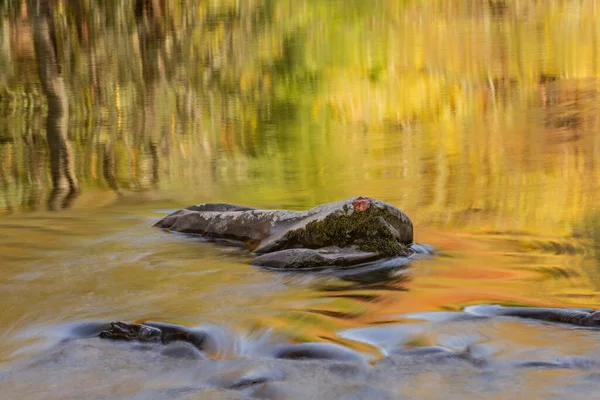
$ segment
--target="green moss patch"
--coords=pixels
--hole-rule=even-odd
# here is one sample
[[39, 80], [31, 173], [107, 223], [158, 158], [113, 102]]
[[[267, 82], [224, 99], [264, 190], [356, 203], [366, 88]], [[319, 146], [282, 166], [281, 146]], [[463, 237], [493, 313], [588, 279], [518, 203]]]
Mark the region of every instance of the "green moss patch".
[[287, 236], [288, 240], [307, 246], [322, 247], [327, 246], [348, 247], [353, 245], [362, 251], [373, 252], [388, 256], [408, 254], [408, 247], [397, 241], [392, 232], [381, 219], [385, 220], [390, 215], [386, 210], [375, 207], [371, 207], [364, 211], [351, 211], [351, 207], [344, 207], [344, 214], [331, 214], [322, 220], [309, 222], [305, 227], [289, 232]]

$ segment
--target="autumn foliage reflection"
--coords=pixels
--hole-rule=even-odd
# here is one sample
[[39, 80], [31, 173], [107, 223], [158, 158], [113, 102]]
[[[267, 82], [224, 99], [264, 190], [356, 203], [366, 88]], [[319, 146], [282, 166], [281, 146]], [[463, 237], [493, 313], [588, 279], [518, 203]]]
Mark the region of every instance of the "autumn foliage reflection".
[[[440, 0], [412, 3], [378, 0], [367, 6], [362, 2], [268, 1], [240, 2], [228, 0], [187, 4], [171, 1], [100, 2], [71, 2], [55, 0], [51, 15], [70, 105], [68, 137], [77, 158], [72, 168], [82, 187], [121, 192], [163, 189], [177, 192], [181, 203], [224, 196], [232, 201], [283, 206], [290, 191], [296, 192], [298, 209], [355, 193], [359, 181], [364, 192], [396, 203], [418, 221], [476, 231], [568, 234], [591, 210], [600, 172], [596, 154], [600, 150], [598, 100], [598, 9], [584, 1], [575, 12], [567, 2], [455, 2]], [[42, 115], [49, 109], [36, 68], [32, 17], [23, 0], [10, 0], [0, 5], [2, 37], [0, 52], [0, 94], [3, 126], [0, 130], [0, 184], [3, 189], [1, 213], [34, 208], [53, 185], [48, 178], [49, 153], [43, 138]]]

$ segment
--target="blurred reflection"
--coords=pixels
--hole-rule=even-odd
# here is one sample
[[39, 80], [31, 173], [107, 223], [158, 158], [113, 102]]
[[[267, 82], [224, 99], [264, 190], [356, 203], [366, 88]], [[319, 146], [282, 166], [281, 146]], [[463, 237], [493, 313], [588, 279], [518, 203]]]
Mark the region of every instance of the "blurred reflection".
[[110, 143], [102, 144], [102, 167], [103, 175], [109, 187], [117, 193], [121, 193], [119, 187], [117, 180], [116, 173], [116, 165], [114, 149]]
[[[371, 323], [385, 317], [380, 314], [380, 310], [387, 302], [399, 300], [404, 292], [408, 292], [411, 279], [409, 270], [381, 268], [368, 271], [353, 271], [349, 270], [344, 274], [317, 274], [317, 278], [307, 280], [312, 299], [302, 302], [300, 306], [290, 308], [269, 319], [264, 319], [263, 323], [269, 326], [275, 326], [288, 336], [300, 341], [325, 340], [342, 344], [347, 344], [337, 336], [337, 332], [342, 329]], [[290, 274], [293, 283], [306, 278], [306, 274]]]
[[[84, 186], [116, 191], [154, 191], [159, 183], [183, 204], [221, 196], [232, 202], [303, 208], [362, 191], [395, 203], [418, 220], [458, 229], [540, 233], [552, 231], [566, 236], [589, 209], [600, 173], [596, 155], [600, 142], [595, 134], [600, 123], [598, 105], [597, 9], [585, 2], [576, 10], [565, 3], [487, 1], [466, 4], [443, 0], [422, 2], [376, 1], [368, 8], [359, 1], [320, 4], [313, 2], [203, 2], [184, 5], [173, 1], [137, 0], [133, 2], [66, 2], [40, 1], [40, 16], [49, 27], [36, 29], [36, 43], [46, 28], [57, 39], [36, 51], [24, 1], [12, 0], [0, 4], [1, 17], [0, 67], [0, 97], [6, 113], [0, 126], [0, 179], [6, 193], [0, 209], [30, 209], [44, 188], [46, 174], [36, 118], [45, 103], [37, 88], [44, 77], [32, 68], [34, 56], [47, 63], [63, 61], [57, 74], [71, 97], [54, 98], [52, 126], [61, 127], [69, 116], [72, 144], [52, 146], [52, 165], [64, 165], [54, 187], [76, 188], [76, 175]], [[62, 153], [71, 145], [78, 158], [76, 164]], [[60, 114], [68, 99], [71, 112]], [[413, 24], [427, 18], [429, 24]], [[48, 5], [61, 4], [60, 11]]]
[[33, 38], [40, 82], [47, 100], [48, 108], [46, 123], [46, 135], [50, 152], [50, 159], [52, 183], [52, 189], [48, 201], [48, 208], [54, 210], [69, 207], [79, 192], [80, 186], [74, 168], [74, 162], [72, 149], [68, 139], [69, 107], [67, 92], [59, 61], [55, 29], [52, 17], [51, 0], [28, 0], [28, 12], [31, 19]]

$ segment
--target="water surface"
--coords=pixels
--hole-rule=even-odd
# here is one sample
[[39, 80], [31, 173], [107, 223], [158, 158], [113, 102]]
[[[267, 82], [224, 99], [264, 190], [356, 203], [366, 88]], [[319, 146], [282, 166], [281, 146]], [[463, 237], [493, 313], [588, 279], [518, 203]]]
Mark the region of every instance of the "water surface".
[[[341, 333], [350, 329], [405, 324], [404, 313], [460, 310], [465, 306], [484, 303], [598, 308], [600, 272], [596, 251], [599, 232], [596, 195], [600, 186], [600, 46], [599, 10], [595, 2], [425, 1], [289, 1], [135, 2], [50, 2], [49, 12], [35, 13], [33, 1], [10, 0], [0, 4], [0, 302], [0, 362], [8, 370], [48, 349], [47, 330], [78, 320], [162, 320], [186, 324], [221, 324], [242, 335], [271, 332], [293, 341], [337, 342], [381, 358], [381, 348]], [[355, 279], [273, 273], [250, 266], [245, 252], [150, 228], [159, 217], [180, 207], [203, 202], [228, 202], [264, 208], [302, 209], [356, 195], [373, 196], [401, 208], [414, 220], [416, 240], [437, 247], [438, 256], [413, 263], [407, 271]], [[557, 348], [562, 336], [548, 339], [545, 328], [517, 323], [511, 328], [492, 324], [484, 334], [523, 351], [536, 346]], [[567, 335], [574, 347], [563, 352], [575, 356], [599, 351], [587, 337]], [[13, 387], [14, 398], [45, 394], [41, 386], [36, 390]], [[411, 341], [443, 345], [438, 337], [417, 332]], [[467, 325], [455, 334], [470, 338], [474, 331]], [[537, 391], [535, 384], [522, 393]]]

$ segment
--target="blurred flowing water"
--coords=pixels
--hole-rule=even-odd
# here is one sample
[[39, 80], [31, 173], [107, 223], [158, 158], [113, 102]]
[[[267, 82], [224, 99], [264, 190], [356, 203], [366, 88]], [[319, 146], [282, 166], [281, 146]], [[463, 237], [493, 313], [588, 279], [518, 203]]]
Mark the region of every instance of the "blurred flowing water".
[[[376, 355], [376, 349], [339, 332], [402, 322], [401, 313], [458, 310], [468, 305], [485, 303], [594, 308], [600, 304], [600, 269], [597, 252], [600, 229], [596, 197], [600, 184], [600, 11], [595, 1], [383, 1], [220, 1], [183, 3], [174, 1], [86, 2], [8, 0], [0, 4], [0, 320], [0, 360], [7, 369], [45, 349], [44, 330], [77, 320], [161, 320], [187, 324], [217, 323], [245, 333], [271, 331], [295, 341], [330, 341]], [[417, 241], [434, 245], [439, 254], [395, 273], [357, 278], [278, 274], [251, 267], [245, 252], [150, 228], [162, 215], [180, 207], [203, 202], [227, 202], [263, 208], [302, 209], [356, 195], [370, 195], [397, 206], [413, 218]], [[489, 333], [525, 349], [537, 330], [520, 326]], [[571, 338], [576, 353], [590, 350], [589, 340]]]

